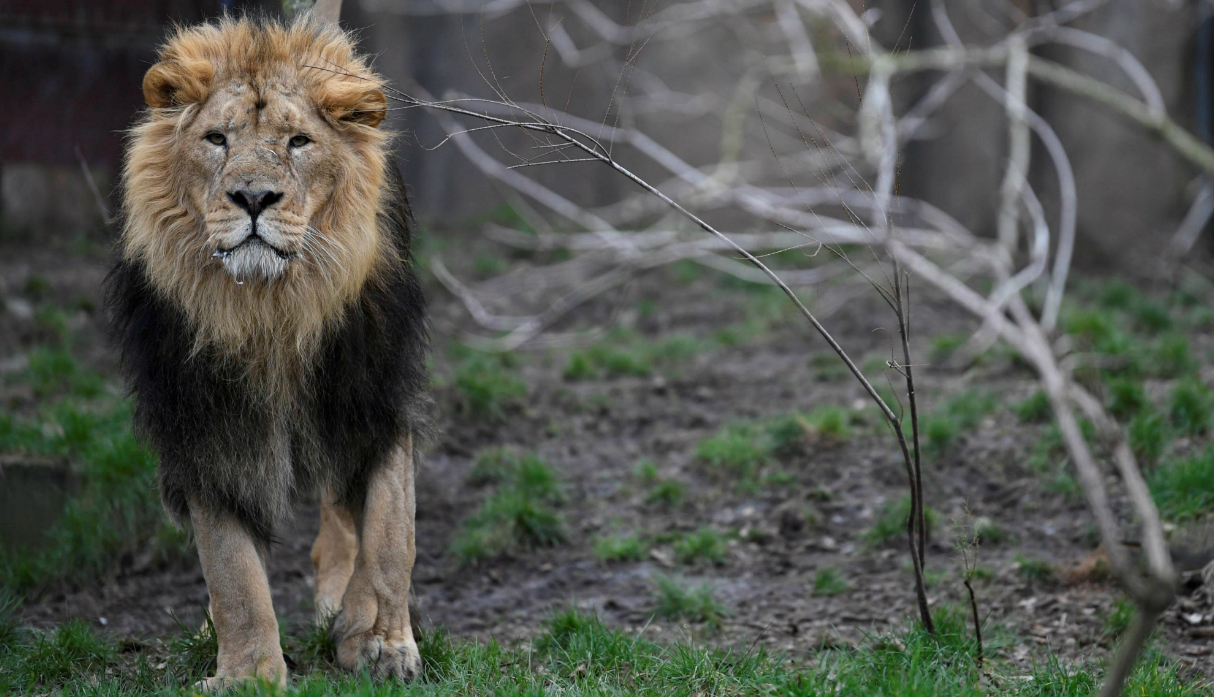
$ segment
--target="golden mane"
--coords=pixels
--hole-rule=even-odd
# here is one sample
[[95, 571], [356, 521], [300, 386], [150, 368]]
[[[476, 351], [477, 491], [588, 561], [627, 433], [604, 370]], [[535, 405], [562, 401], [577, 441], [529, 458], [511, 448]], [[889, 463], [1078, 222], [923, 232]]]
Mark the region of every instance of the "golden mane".
[[[142, 85], [149, 108], [131, 132], [123, 171], [125, 224], [119, 250], [126, 260], [142, 265], [156, 292], [182, 310], [196, 329], [195, 351], [208, 350], [248, 363], [252, 373], [280, 373], [310, 358], [327, 323], [338, 321], [363, 287], [395, 254], [391, 241], [383, 238], [378, 220], [389, 197], [386, 171], [390, 136], [377, 128], [387, 112], [382, 81], [355, 52], [351, 38], [340, 30], [305, 17], [290, 24], [225, 18], [210, 24], [176, 29], [159, 52], [159, 60], [148, 72]], [[326, 249], [292, 264], [282, 277], [270, 283], [239, 285], [203, 252], [205, 237], [203, 214], [190, 203], [189, 191], [206, 184], [182, 168], [175, 154], [182, 134], [216, 88], [236, 80], [255, 86], [287, 85], [336, 131], [341, 142], [330, 168], [337, 187], [310, 223], [326, 243]]]

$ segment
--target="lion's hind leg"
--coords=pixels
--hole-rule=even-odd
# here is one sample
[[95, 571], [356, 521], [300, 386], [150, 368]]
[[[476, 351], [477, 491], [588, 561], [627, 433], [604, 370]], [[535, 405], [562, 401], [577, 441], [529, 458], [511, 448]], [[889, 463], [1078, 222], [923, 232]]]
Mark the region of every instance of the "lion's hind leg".
[[354, 570], [358, 547], [358, 537], [354, 517], [345, 507], [337, 503], [331, 491], [322, 498], [320, 513], [320, 529], [311, 550], [315, 584], [314, 592], [315, 620], [318, 625], [331, 620], [340, 609], [342, 599]]
[[218, 640], [217, 668], [215, 676], [202, 681], [197, 687], [205, 691], [223, 691], [242, 681], [260, 680], [281, 686], [286, 686], [287, 672], [280, 644], [278, 624], [273, 608], [262, 547], [236, 517], [226, 512], [209, 510], [191, 500], [190, 516], [196, 539], [198, 552], [209, 594], [212, 617]]
[[406, 439], [369, 478], [365, 501], [359, 516], [359, 548], [354, 569], [332, 629], [337, 646], [337, 662], [342, 668], [352, 671], [367, 669], [377, 678], [412, 679], [420, 672], [421, 660], [412, 632], [408, 603], [411, 575], [415, 556], [414, 527], [415, 510], [412, 451], [410, 439]]

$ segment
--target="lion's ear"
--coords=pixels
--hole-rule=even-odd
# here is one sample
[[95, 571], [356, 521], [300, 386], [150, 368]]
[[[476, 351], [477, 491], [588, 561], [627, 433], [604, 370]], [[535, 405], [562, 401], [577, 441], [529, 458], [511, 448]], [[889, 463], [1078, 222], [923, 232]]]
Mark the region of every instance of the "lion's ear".
[[142, 86], [145, 100], [150, 107], [155, 108], [178, 107], [201, 102], [206, 98], [208, 89], [214, 76], [214, 68], [209, 62], [200, 60], [188, 61], [169, 59], [153, 65], [146, 74]]
[[350, 79], [332, 81], [325, 87], [321, 106], [334, 121], [362, 124], [374, 128], [379, 126], [386, 116], [387, 102], [384, 92], [376, 82], [367, 80]]

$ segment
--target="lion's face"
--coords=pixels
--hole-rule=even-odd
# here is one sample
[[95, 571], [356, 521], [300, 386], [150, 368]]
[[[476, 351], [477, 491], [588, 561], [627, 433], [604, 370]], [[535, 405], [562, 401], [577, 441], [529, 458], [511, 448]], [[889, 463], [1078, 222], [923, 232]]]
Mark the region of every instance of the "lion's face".
[[317, 212], [333, 197], [339, 174], [333, 163], [340, 161], [336, 150], [343, 145], [337, 132], [321, 118], [297, 86], [280, 84], [260, 88], [238, 79], [215, 90], [181, 137], [182, 164], [198, 184], [188, 189], [192, 206], [202, 213], [201, 260], [216, 259], [234, 280], [259, 282], [279, 279], [302, 253], [325, 254], [328, 242], [317, 229]]
[[378, 220], [387, 197], [387, 136], [378, 128], [387, 111], [382, 81], [355, 52], [350, 37], [336, 28], [319, 26], [306, 19], [290, 25], [226, 19], [181, 30], [169, 39], [142, 84], [149, 111], [131, 133], [123, 175], [125, 224], [121, 245], [123, 256], [142, 265], [157, 291], [176, 302], [198, 328], [199, 343], [240, 351], [254, 344], [300, 353], [314, 345], [321, 328], [356, 298], [366, 282], [395, 254], [393, 244], [382, 237]]

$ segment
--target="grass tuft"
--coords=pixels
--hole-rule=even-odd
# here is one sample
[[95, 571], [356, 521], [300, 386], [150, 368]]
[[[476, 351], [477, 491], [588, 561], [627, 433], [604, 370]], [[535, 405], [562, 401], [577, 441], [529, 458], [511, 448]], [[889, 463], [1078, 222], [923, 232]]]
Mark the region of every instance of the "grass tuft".
[[702, 623], [713, 628], [719, 628], [726, 613], [724, 606], [716, 597], [711, 586], [706, 583], [694, 586], [690, 586], [670, 577], [657, 577], [658, 595], [655, 615], [670, 620], [685, 620], [696, 623]]
[[726, 538], [711, 528], [704, 527], [687, 534], [675, 542], [673, 549], [676, 559], [682, 564], [693, 564], [703, 561], [718, 565], [724, 561], [726, 550]]
[[1014, 563], [1018, 574], [1024, 579], [1031, 582], [1043, 582], [1052, 580], [1054, 577], [1054, 569], [1051, 564], [1045, 561], [1031, 558], [1018, 554], [1014, 558]]
[[1141, 383], [1131, 379], [1112, 379], [1108, 384], [1109, 398], [1109, 411], [1115, 417], [1121, 420], [1130, 418], [1152, 405]]
[[467, 563], [525, 552], [536, 548], [554, 546], [566, 539], [563, 524], [553, 508], [564, 500], [554, 473], [543, 460], [533, 455], [519, 456], [510, 467], [506, 479], [482, 504], [478, 510], [466, 518], [452, 543], [452, 551], [461, 562]]
[[1045, 423], [1052, 417], [1052, 408], [1047, 394], [1042, 390], [1038, 390], [1027, 398], [1013, 406], [1012, 410], [1022, 423]]
[[1181, 431], [1193, 435], [1200, 435], [1209, 429], [1212, 409], [1214, 411], [1214, 394], [1202, 383], [1195, 381], [1181, 381], [1174, 386], [1170, 393], [1170, 401], [1169, 414], [1172, 424]]
[[842, 573], [834, 567], [822, 567], [815, 572], [813, 595], [820, 597], [832, 597], [846, 592], [850, 587]]
[[1148, 485], [1162, 516], [1170, 521], [1182, 521], [1198, 517], [1214, 509], [1214, 445], [1201, 453], [1175, 462], [1165, 463], [1148, 474]]
[[[883, 546], [895, 541], [905, 539], [908, 519], [910, 515], [911, 505], [911, 499], [908, 495], [885, 505], [876, 522], [863, 536], [864, 541], [871, 546]], [[929, 505], [925, 510], [925, 519], [929, 536], [932, 530], [937, 524], [939, 516]]]
[[639, 561], [645, 558], [647, 551], [646, 543], [634, 535], [613, 535], [596, 538], [593, 543], [592, 550], [595, 557], [602, 562]]
[[486, 354], [467, 350], [453, 372], [452, 383], [457, 391], [459, 408], [474, 418], [493, 420], [502, 418], [508, 409], [520, 406], [527, 393], [527, 385], [512, 370], [512, 360], [508, 354]]

